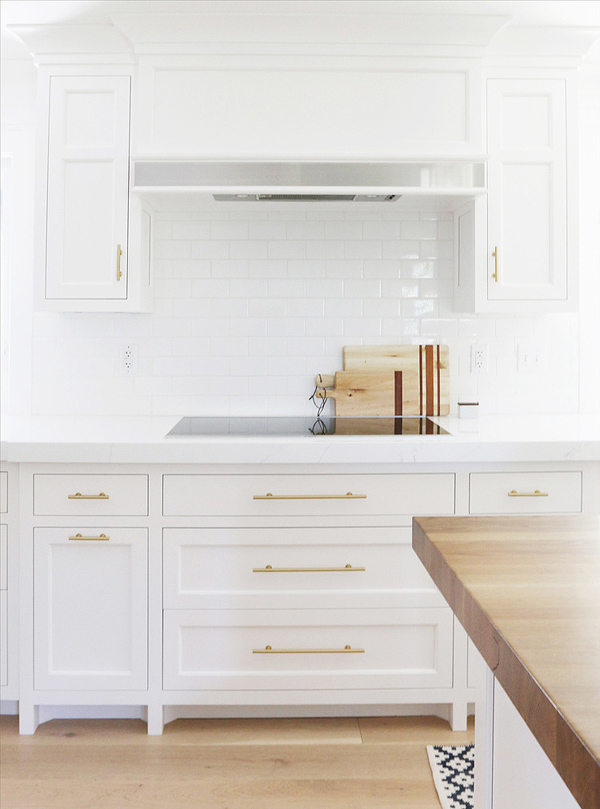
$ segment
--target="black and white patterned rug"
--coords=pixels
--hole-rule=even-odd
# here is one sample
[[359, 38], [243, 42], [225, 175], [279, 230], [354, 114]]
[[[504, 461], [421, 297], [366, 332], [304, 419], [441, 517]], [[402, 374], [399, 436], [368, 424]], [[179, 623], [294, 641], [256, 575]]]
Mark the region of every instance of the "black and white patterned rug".
[[434, 781], [440, 801], [442, 809], [473, 809], [474, 781], [474, 744], [468, 745], [436, 746], [426, 746]]

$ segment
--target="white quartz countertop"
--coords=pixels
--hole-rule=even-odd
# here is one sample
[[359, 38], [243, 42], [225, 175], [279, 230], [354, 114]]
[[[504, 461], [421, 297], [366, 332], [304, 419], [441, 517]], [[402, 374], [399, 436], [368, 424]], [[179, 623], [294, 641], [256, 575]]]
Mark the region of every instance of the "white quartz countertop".
[[526, 462], [600, 461], [600, 415], [529, 416], [484, 416], [474, 420], [446, 417], [433, 419], [452, 435], [408, 436], [300, 436], [295, 437], [217, 436], [165, 436], [178, 420], [177, 416], [145, 417], [17, 417], [5, 417], [2, 423], [1, 459], [6, 462], [127, 463], [294, 464], [352, 464]]

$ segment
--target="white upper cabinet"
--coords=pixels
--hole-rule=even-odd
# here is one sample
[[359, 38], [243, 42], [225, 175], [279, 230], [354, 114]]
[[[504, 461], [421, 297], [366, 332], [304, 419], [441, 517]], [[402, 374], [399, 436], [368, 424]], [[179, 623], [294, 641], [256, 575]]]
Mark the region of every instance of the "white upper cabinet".
[[74, 77], [53, 76], [50, 80], [50, 109], [48, 151], [47, 231], [46, 256], [46, 298], [51, 299], [86, 299], [90, 298], [123, 299], [127, 298], [127, 254], [130, 80], [128, 76]]
[[43, 269], [43, 282], [38, 300], [40, 308], [54, 311], [145, 311], [149, 309], [151, 288], [150, 263], [151, 215], [136, 198], [129, 199], [129, 183], [131, 75], [47, 75], [41, 72], [41, 105], [48, 110], [48, 116], [40, 120], [40, 192], [39, 235], [39, 261]]
[[488, 97], [487, 116], [489, 159], [488, 172], [488, 299], [493, 300], [566, 300], [568, 291], [567, 265], [566, 101], [564, 81], [541, 79], [488, 80]]
[[455, 252], [456, 258], [455, 309], [465, 311], [529, 313], [533, 312], [574, 311], [577, 307], [577, 218], [574, 92], [568, 78], [488, 78], [487, 86], [488, 195], [465, 204], [455, 215]]

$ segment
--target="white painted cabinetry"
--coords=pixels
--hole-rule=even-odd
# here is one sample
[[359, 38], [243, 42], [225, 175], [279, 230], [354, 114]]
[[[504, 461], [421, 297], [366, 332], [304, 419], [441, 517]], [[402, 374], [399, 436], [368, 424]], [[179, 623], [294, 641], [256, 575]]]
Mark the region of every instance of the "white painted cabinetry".
[[84, 527], [35, 528], [34, 536], [34, 689], [77, 690], [143, 689], [147, 687], [147, 530], [142, 528]]
[[0, 475], [0, 650], [0, 697], [4, 709], [14, 711], [16, 704], [19, 692], [18, 681], [18, 525], [17, 517], [18, 511], [18, 486], [16, 468], [11, 465], [3, 465]]
[[574, 86], [568, 78], [505, 77], [487, 79], [488, 196], [467, 202], [455, 212], [455, 253], [456, 259], [455, 310], [525, 313], [575, 310], [577, 306], [577, 243], [575, 178], [576, 172]]
[[37, 305], [55, 311], [138, 311], [148, 309], [150, 304], [151, 214], [135, 197], [130, 204], [129, 191], [130, 120], [132, 75], [116, 75], [114, 68], [106, 74], [50, 75], [40, 69], [41, 105], [48, 110], [47, 116], [39, 119], [40, 179], [39, 238], [38, 253], [44, 277]]

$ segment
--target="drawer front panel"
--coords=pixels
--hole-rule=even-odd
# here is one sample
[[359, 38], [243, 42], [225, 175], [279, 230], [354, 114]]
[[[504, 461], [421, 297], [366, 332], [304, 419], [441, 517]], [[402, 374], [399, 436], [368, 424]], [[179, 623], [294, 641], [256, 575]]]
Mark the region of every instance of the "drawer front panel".
[[320, 610], [257, 610], [249, 617], [246, 611], [215, 611], [167, 610], [164, 614], [164, 661], [163, 684], [165, 689], [247, 689], [258, 690], [311, 689], [447, 687], [452, 686], [452, 612], [447, 608], [408, 610], [330, 610], [325, 614]]
[[582, 472], [572, 472], [528, 472], [494, 473], [475, 473], [470, 475], [470, 514], [517, 514], [572, 513], [580, 512], [582, 507]]
[[341, 607], [444, 606], [445, 602], [411, 547], [411, 529], [407, 527], [344, 527], [319, 530], [310, 528], [236, 528], [164, 529], [163, 536], [164, 607], [170, 609], [217, 608], [304, 608], [308, 606]]
[[8, 686], [8, 613], [7, 609], [8, 593], [5, 591], [0, 591], [0, 686]]
[[5, 470], [0, 473], [0, 512], [4, 513], [8, 513], [8, 474]]
[[46, 474], [34, 475], [34, 514], [44, 516], [144, 516], [148, 514], [148, 475]]
[[164, 475], [163, 480], [163, 513], [168, 516], [222, 515], [277, 516], [328, 515], [341, 516], [376, 515], [407, 515], [450, 514], [454, 512], [454, 474], [318, 475]]
[[0, 527], [0, 590], [6, 590], [8, 585], [7, 569], [8, 559], [8, 526], [3, 524]]

